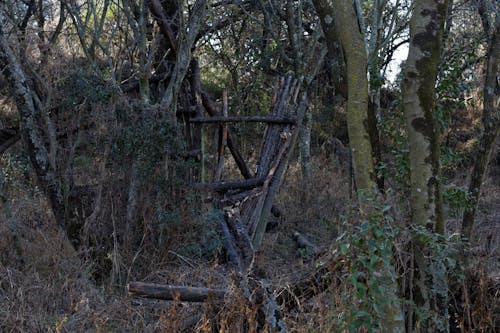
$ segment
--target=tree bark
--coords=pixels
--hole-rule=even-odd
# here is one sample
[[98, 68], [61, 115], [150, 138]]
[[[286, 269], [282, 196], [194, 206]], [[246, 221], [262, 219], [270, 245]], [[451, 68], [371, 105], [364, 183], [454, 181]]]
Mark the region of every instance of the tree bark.
[[491, 37], [490, 43], [487, 56], [487, 64], [486, 75], [483, 94], [483, 113], [482, 117], [483, 133], [479, 145], [479, 149], [477, 152], [469, 186], [469, 192], [471, 196], [471, 209], [464, 212], [461, 234], [463, 240], [471, 240], [473, 235], [473, 230], [477, 208], [481, 187], [492, 152], [495, 143], [500, 134], [500, 97], [500, 63], [499, 59], [500, 51], [500, 14], [496, 15], [495, 28]]
[[412, 222], [418, 225], [425, 225], [430, 231], [444, 232], [440, 186], [439, 171], [440, 135], [434, 111], [434, 90], [439, 62], [444, 21], [446, 14], [446, 0], [420, 0], [415, 3], [410, 28], [411, 37], [408, 56], [402, 84], [403, 98], [403, 104], [407, 125], [410, 150], [411, 194]]
[[333, 19], [340, 37], [347, 61], [348, 100], [347, 105], [347, 117], [349, 141], [352, 153], [353, 167], [358, 191], [363, 195], [371, 195], [375, 187], [375, 179], [374, 168], [372, 158], [372, 149], [369, 136], [367, 112], [368, 104], [367, 56], [363, 39], [358, 25], [354, 8], [351, 2], [347, 1], [333, 1], [332, 6], [334, 15]]
[[[388, 1], [373, 0], [372, 18], [369, 43], [367, 43], [368, 55], [369, 89], [368, 122], [368, 130], [372, 147], [373, 159], [375, 165], [379, 165], [382, 161], [379, 131], [377, 125], [377, 116], [380, 111], [380, 94], [382, 83], [380, 70], [381, 71], [380, 65], [383, 61], [381, 60], [380, 51], [381, 47], [383, 30], [382, 23], [383, 11]], [[379, 192], [384, 192], [384, 174], [376, 172], [376, 181]]]
[[[434, 91], [440, 58], [442, 38], [448, 2], [444, 0], [416, 0], [414, 4], [410, 27], [410, 46], [402, 83], [403, 105], [408, 129], [411, 188], [410, 204], [412, 225], [425, 228], [430, 232], [444, 233], [444, 227], [439, 166], [440, 144], [440, 135], [434, 111]], [[415, 321], [416, 332], [448, 332], [447, 289], [446, 270], [442, 261], [429, 250], [429, 247], [418, 232], [414, 238], [414, 251], [415, 269], [413, 285], [414, 300], [421, 313]]]
[[[372, 158], [371, 132], [369, 128], [370, 122], [368, 118], [368, 94], [367, 57], [366, 46], [352, 1], [332, 1], [329, 9], [325, 2], [313, 1], [323, 26], [337, 31], [344, 50], [347, 63], [347, 82], [348, 86], [347, 117], [349, 142], [351, 149], [352, 163], [361, 211], [365, 217], [371, 211], [373, 202], [366, 199], [377, 194], [377, 189], [374, 165]], [[401, 307], [398, 301], [388, 302], [384, 309], [385, 315], [381, 318], [383, 331], [390, 332], [404, 332], [404, 322]], [[395, 295], [398, 287], [396, 282], [389, 281], [383, 287], [392, 295], [391, 299], [398, 299]], [[372, 124], [376, 132], [376, 122], [373, 118]], [[333, 43], [329, 39], [327, 43]], [[335, 28], [330, 27], [334, 24]], [[331, 33], [333, 38], [335, 34]]]
[[326, 40], [326, 44], [328, 51], [327, 57], [328, 59], [328, 67], [332, 75], [332, 77], [335, 93], [340, 95], [346, 100], [348, 95], [347, 81], [347, 77], [345, 65], [345, 59], [338, 31], [333, 21], [335, 16], [333, 6], [330, 6], [327, 1], [319, 0], [313, 0], [314, 7], [320, 19], [322, 30]]
[[62, 187], [56, 176], [56, 173], [51, 162], [50, 154], [44, 143], [44, 137], [39, 125], [40, 119], [43, 118], [36, 106], [34, 93], [30, 87], [29, 81], [26, 76], [18, 60], [11, 49], [5, 35], [0, 26], [0, 67], [4, 68], [4, 74], [6, 79], [10, 85], [20, 117], [20, 132], [31, 162], [41, 186], [46, 193], [49, 199], [57, 224], [61, 226], [66, 232], [73, 246], [77, 246], [79, 239], [74, 239], [73, 225], [66, 225], [65, 212]]
[[311, 154], [311, 145], [312, 119], [312, 110], [308, 107], [305, 113], [301, 128], [300, 129], [300, 141], [299, 145], [300, 149], [300, 153], [302, 177], [303, 188], [302, 191], [302, 197], [306, 206], [309, 202], [312, 189], [312, 177]]

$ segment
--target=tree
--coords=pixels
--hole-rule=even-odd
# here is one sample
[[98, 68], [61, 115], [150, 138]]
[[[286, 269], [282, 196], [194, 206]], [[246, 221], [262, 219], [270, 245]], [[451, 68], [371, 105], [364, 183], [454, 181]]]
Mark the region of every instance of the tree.
[[[55, 135], [54, 126], [51, 120], [43, 106], [42, 98], [36, 93], [26, 75], [18, 59], [11, 48], [0, 23], [0, 66], [5, 69], [5, 77], [11, 88], [11, 92], [14, 98], [19, 113], [20, 121], [21, 135], [31, 162], [43, 189], [45, 190], [50, 202], [56, 221], [66, 232], [73, 245], [78, 243], [76, 234], [78, 226], [67, 222], [65, 215], [64, 198], [63, 189], [56, 173], [56, 163], [57, 145]], [[49, 133], [48, 138], [46, 138], [42, 129], [45, 127], [45, 131]], [[46, 127], [41, 124], [40, 121], [45, 121]], [[46, 139], [49, 142], [48, 147], [45, 143]]]
[[367, 67], [367, 57], [365, 45], [360, 30], [354, 9], [350, 2], [334, 1], [331, 5], [331, 12], [333, 17], [325, 10], [320, 9], [325, 5], [319, 1], [315, 1], [323, 25], [330, 25], [334, 24], [345, 53], [347, 68], [348, 95], [347, 108], [348, 136], [351, 148], [354, 173], [358, 191], [364, 195], [370, 195], [375, 188], [375, 178], [374, 167], [372, 159], [372, 150], [367, 127], [368, 90]]
[[[500, 9], [497, 4], [494, 25], [491, 33], [488, 29], [489, 23], [489, 19], [486, 13], [479, 8], [485, 34], [489, 37], [489, 45], [487, 53], [487, 61], [483, 94], [482, 135], [479, 142], [479, 148], [475, 157], [475, 161], [468, 190], [471, 197], [470, 209], [466, 210], [463, 217], [461, 234], [463, 239], [470, 241], [473, 236], [473, 230], [475, 218], [481, 187], [494, 145], [500, 134], [500, 101], [498, 97], [500, 94], [500, 79], [499, 75], [500, 71]], [[481, 1], [483, 6], [486, 1]]]
[[416, 0], [414, 4], [410, 25], [410, 41], [409, 52], [404, 71], [404, 78], [402, 84], [403, 106], [406, 119], [410, 152], [409, 154], [411, 191], [410, 201], [411, 209], [411, 223], [417, 231], [413, 240], [415, 269], [413, 285], [414, 300], [420, 311], [415, 327], [420, 332], [449, 332], [448, 324], [446, 271], [439, 255], [434, 254], [420, 233], [423, 229], [430, 233], [444, 234], [439, 157], [440, 153], [440, 135], [434, 111], [434, 91], [440, 59], [440, 53], [447, 9], [447, 0]]
[[[320, 1], [313, 1], [321, 21], [328, 44], [334, 44], [337, 34], [345, 54], [347, 79], [347, 120], [349, 140], [355, 179], [357, 187], [361, 219], [369, 219], [378, 214], [369, 213], [376, 207], [371, 207], [375, 202], [366, 199], [377, 196], [374, 164], [372, 158], [372, 147], [368, 126], [368, 82], [366, 45], [362, 33], [362, 26], [359, 22], [353, 4], [345, 1], [335, 1], [330, 4]], [[397, 299], [396, 293], [398, 289], [397, 282], [387, 278], [382, 288], [387, 291], [388, 300], [384, 305], [383, 318], [379, 318], [382, 329], [388, 332], [404, 332], [404, 323], [401, 306]], [[393, 272], [378, 272], [382, 274], [388, 274], [392, 276]], [[372, 219], [371, 223], [377, 223]], [[387, 262], [391, 262], [390, 257]]]

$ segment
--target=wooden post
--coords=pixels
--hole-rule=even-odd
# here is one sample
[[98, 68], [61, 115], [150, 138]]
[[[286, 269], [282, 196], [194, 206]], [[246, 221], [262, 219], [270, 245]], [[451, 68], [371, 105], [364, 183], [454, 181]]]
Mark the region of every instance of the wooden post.
[[[227, 142], [228, 127], [227, 123], [222, 123], [224, 124], [219, 124], [219, 136], [218, 157], [215, 180], [217, 181], [222, 179], [222, 173], [224, 162], [224, 153]], [[223, 89], [223, 106], [222, 113], [223, 117], [228, 118], [228, 100], [227, 89]]]

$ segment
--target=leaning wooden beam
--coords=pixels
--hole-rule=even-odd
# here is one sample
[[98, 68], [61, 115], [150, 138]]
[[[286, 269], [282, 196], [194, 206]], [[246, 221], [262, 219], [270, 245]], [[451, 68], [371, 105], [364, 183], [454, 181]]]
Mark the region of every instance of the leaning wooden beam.
[[234, 238], [228, 227], [227, 223], [223, 215], [221, 214], [218, 219], [224, 237], [224, 241], [227, 253], [232, 261], [236, 268], [237, 272], [243, 273], [243, 261], [238, 253], [235, 243]]
[[255, 116], [230, 116], [226, 117], [220, 116], [208, 117], [210, 118], [202, 117], [198, 117], [190, 119], [190, 122], [199, 123], [212, 123], [235, 122], [256, 122], [278, 124], [289, 124], [294, 125], [297, 121], [295, 117], [277, 117]]
[[[215, 171], [215, 175], [214, 180], [219, 182], [222, 178], [222, 174], [224, 165], [224, 152], [227, 145], [228, 127], [227, 123], [222, 123], [224, 124], [219, 123], [218, 137], [217, 154], [218, 158], [217, 159], [217, 167]], [[228, 114], [228, 100], [227, 89], [223, 89], [223, 101], [222, 116], [227, 118]]]
[[265, 177], [255, 178], [243, 180], [231, 181], [223, 181], [211, 183], [193, 183], [192, 186], [196, 189], [204, 189], [216, 191], [225, 191], [235, 189], [251, 189], [260, 186], [264, 185]]
[[128, 285], [128, 292], [130, 297], [139, 297], [163, 300], [173, 300], [191, 302], [205, 302], [208, 298], [223, 299], [228, 292], [226, 290], [209, 288], [180, 286], [164, 285], [140, 282], [130, 282]]
[[[307, 107], [307, 100], [305, 94], [297, 107], [297, 113], [299, 121], [298, 125], [288, 131], [274, 132], [275, 128], [268, 127], [269, 136], [266, 136], [266, 140], [272, 141], [281, 146], [279, 150], [272, 152], [272, 147], [264, 147], [259, 166], [267, 164], [266, 171], [270, 177], [267, 184], [268, 186], [266, 195], [262, 197], [262, 202], [260, 208], [260, 214], [254, 216], [254, 220], [250, 222], [251, 232], [254, 247], [258, 248], [262, 241], [265, 231], [273, 203], [274, 198], [281, 184], [283, 174], [285, 170], [298, 137], [298, 129], [301, 125], [300, 123]], [[266, 161], [272, 157], [271, 161]], [[297, 84], [295, 82], [292, 87]]]

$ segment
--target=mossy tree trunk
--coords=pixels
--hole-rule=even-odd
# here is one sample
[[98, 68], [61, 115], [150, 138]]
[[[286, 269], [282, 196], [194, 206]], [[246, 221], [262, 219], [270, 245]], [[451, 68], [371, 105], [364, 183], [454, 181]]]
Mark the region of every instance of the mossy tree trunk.
[[[471, 209], [466, 211], [463, 217], [461, 234], [463, 240], [470, 240], [472, 237], [475, 218], [481, 187], [494, 145], [500, 133], [500, 73], [500, 63], [499, 59], [500, 49], [500, 12], [496, 18], [488, 49], [486, 74], [483, 95], [483, 112], [482, 119], [483, 131], [475, 158], [475, 163], [473, 169], [469, 186], [469, 192], [471, 196]], [[490, 32], [485, 31], [486, 35]]]
[[[335, 1], [328, 3], [320, 1], [313, 1], [321, 21], [322, 26], [328, 44], [334, 44], [338, 35], [345, 55], [347, 70], [347, 117], [349, 141], [355, 178], [362, 218], [369, 218], [370, 212], [374, 209], [372, 201], [365, 200], [367, 196], [372, 197], [377, 194], [377, 190], [372, 153], [372, 149], [368, 125], [368, 93], [367, 60], [366, 45], [362, 35], [354, 7], [352, 1]], [[396, 295], [398, 288], [397, 283], [387, 279], [387, 283], [380, 287], [387, 291], [388, 301], [384, 310], [384, 318], [380, 318], [382, 332], [404, 332], [404, 323], [401, 306]], [[385, 272], [383, 267], [379, 274], [395, 274], [395, 272]]]
[[[367, 115], [368, 105], [367, 55], [364, 41], [361, 34], [353, 5], [351, 1], [335, 1], [331, 4], [333, 11], [333, 22], [338, 32], [345, 55], [347, 63], [348, 96], [347, 107], [347, 120], [349, 141], [352, 153], [353, 166], [358, 192], [370, 195], [375, 188], [375, 176], [372, 158], [372, 149], [368, 129], [368, 119]], [[323, 23], [328, 23], [328, 16], [322, 19]]]
[[328, 70], [330, 74], [335, 93], [345, 99], [347, 99], [347, 86], [345, 60], [339, 35], [336, 26], [333, 22], [334, 12], [333, 7], [327, 1], [321, 0], [311, 0], [320, 19], [321, 27], [326, 40], [327, 40], [326, 46], [328, 51], [326, 60], [328, 65]]
[[449, 332], [447, 305], [447, 287], [446, 272], [443, 261], [438, 254], [432, 253], [431, 246], [425, 242], [426, 237], [421, 237], [421, 231], [432, 233], [444, 233], [444, 228], [439, 165], [440, 145], [440, 135], [434, 111], [434, 90], [440, 58], [442, 38], [447, 8], [447, 0], [415, 0], [413, 6], [412, 17], [410, 21], [410, 45], [402, 85], [404, 114], [406, 118], [410, 152], [409, 151], [411, 191], [410, 201], [411, 209], [411, 222], [417, 231], [413, 240], [415, 266], [414, 271], [413, 289], [414, 301], [419, 310], [415, 323], [416, 332]]

